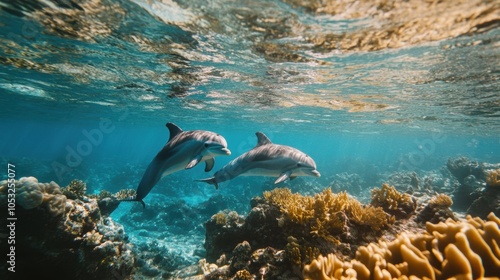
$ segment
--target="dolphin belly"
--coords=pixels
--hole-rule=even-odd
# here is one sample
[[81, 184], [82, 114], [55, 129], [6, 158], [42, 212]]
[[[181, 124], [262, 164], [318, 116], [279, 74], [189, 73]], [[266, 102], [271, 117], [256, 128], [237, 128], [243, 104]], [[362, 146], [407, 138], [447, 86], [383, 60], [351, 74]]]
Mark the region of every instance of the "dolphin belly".
[[249, 169], [249, 170], [238, 175], [241, 176], [278, 176], [284, 172], [280, 169], [275, 169], [257, 168], [252, 168], [254, 169]]
[[137, 190], [137, 198], [140, 199], [144, 198], [158, 182], [159, 180], [168, 175], [181, 170], [184, 170], [190, 161], [192, 157], [195, 157], [197, 155], [196, 150], [190, 147], [179, 148], [168, 151], [167, 156], [159, 153], [155, 159], [151, 162], [143, 176], [141, 181]]

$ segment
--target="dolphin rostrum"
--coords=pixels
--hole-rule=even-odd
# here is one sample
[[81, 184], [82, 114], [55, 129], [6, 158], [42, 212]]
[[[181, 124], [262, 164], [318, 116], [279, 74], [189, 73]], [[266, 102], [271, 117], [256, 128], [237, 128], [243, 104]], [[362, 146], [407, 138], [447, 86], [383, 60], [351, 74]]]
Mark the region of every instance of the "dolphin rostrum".
[[298, 176], [310, 176], [319, 177], [320, 173], [316, 169], [316, 165], [313, 159], [304, 153], [292, 147], [281, 145], [273, 144], [267, 136], [261, 132], [257, 132], [258, 143], [254, 148], [238, 157], [230, 162], [221, 169], [215, 173], [213, 177], [199, 180], [196, 180], [214, 185], [217, 190], [218, 183], [232, 179], [238, 176], [274, 176], [278, 177], [274, 183], [276, 184], [284, 181], [289, 178], [293, 179]]
[[214, 157], [222, 155], [230, 155], [231, 153], [227, 147], [227, 143], [224, 137], [214, 132], [201, 130], [184, 131], [176, 125], [170, 122], [165, 125], [170, 130], [170, 137], [168, 141], [151, 162], [146, 170], [138, 187], [136, 196], [125, 200], [126, 201], [140, 201], [145, 208], [143, 199], [151, 190], [161, 178], [180, 170], [192, 168], [201, 162], [205, 162], [205, 172], [212, 170], [214, 163]]

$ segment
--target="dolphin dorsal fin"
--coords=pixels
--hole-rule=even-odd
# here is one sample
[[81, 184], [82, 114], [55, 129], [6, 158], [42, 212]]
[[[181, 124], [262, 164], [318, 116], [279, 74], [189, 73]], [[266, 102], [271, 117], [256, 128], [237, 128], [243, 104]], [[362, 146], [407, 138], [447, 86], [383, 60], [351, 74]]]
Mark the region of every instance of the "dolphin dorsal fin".
[[256, 135], [258, 139], [258, 143], [257, 143], [256, 147], [263, 145], [270, 144], [272, 144], [271, 140], [263, 133], [261, 132], [257, 132]]
[[182, 132], [184, 131], [179, 127], [173, 123], [169, 122], [166, 125], [166, 126], [169, 130], [170, 134], [169, 141], [175, 137], [177, 135]]

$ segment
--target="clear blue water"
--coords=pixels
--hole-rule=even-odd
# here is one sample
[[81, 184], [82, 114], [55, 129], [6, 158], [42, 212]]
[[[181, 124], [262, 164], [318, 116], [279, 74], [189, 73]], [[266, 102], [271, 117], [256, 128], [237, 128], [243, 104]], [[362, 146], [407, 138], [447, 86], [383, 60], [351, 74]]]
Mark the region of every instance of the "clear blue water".
[[[78, 15], [79, 8], [67, 9], [76, 12], [65, 17], [67, 24], [55, 24], [46, 18], [56, 17], [47, 2], [63, 8], [64, 1], [13, 1], [0, 4], [0, 163], [15, 163], [18, 176], [35, 176], [41, 181], [55, 181], [63, 187], [75, 178], [86, 181], [90, 192], [136, 188], [148, 164], [169, 138], [166, 122], [174, 122], [185, 130], [202, 129], [218, 132], [225, 137], [232, 152], [230, 157], [218, 157], [213, 172], [255, 145], [257, 130], [266, 133], [273, 142], [297, 147], [315, 159], [322, 178], [305, 178], [283, 184], [292, 188], [307, 183], [323, 188], [331, 183], [335, 175], [344, 172], [362, 174], [392, 172], [400, 170], [430, 171], [441, 168], [449, 158], [461, 155], [483, 162], [500, 163], [500, 29], [494, 28], [484, 32], [399, 48], [374, 51], [354, 51], [315, 49], [292, 29], [306, 25], [308, 32], [345, 32], [369, 25], [364, 19], [341, 19], [326, 15], [319, 15], [280, 1], [246, 1], [241, 4], [216, 0], [202, 3], [109, 0], [83, 7], [88, 10], [86, 16]], [[201, 165], [193, 169], [175, 173], [161, 181], [146, 201], [162, 194], [200, 202], [220, 193], [237, 195], [248, 184], [252, 185], [248, 195], [258, 195], [265, 189], [273, 188], [272, 181], [245, 177], [222, 183], [220, 191], [192, 180], [207, 177]], [[257, 49], [262, 42], [286, 44], [302, 60], [274, 58]], [[287, 20], [269, 29], [281, 31], [275, 38], [255, 28], [253, 16]], [[378, 178], [366, 176], [366, 185], [372, 187], [380, 185]], [[86, 136], [93, 133], [102, 135], [92, 141]], [[47, 17], [39, 16], [42, 9], [50, 9]], [[79, 160], [72, 154], [80, 149]]]

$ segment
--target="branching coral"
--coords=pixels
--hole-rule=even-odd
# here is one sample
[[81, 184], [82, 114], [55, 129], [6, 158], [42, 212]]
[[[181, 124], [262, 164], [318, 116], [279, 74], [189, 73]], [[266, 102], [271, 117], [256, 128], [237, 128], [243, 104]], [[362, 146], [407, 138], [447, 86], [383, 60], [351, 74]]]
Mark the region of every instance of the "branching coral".
[[87, 189], [86, 187], [86, 183], [80, 180], [75, 179], [70, 182], [70, 183], [67, 187], [63, 188], [62, 191], [65, 196], [70, 199], [82, 199], [82, 197], [86, 195], [85, 194]]
[[387, 212], [394, 215], [399, 216], [405, 216], [410, 214], [414, 212], [417, 205], [410, 195], [401, 193], [397, 191], [394, 187], [384, 183], [380, 189], [372, 189], [371, 198], [371, 205], [377, 207], [381, 207]]
[[490, 170], [487, 174], [486, 178], [486, 182], [488, 187], [500, 187], [500, 169], [495, 169], [497, 170]]
[[290, 190], [286, 188], [278, 188], [271, 191], [264, 192], [263, 196], [265, 200], [272, 204], [277, 205], [290, 223], [308, 227], [311, 233], [324, 237], [327, 237], [340, 232], [346, 227], [347, 220], [359, 225], [364, 225], [368, 226], [373, 230], [379, 230], [390, 222], [386, 214], [379, 208], [371, 206], [363, 206], [356, 200], [348, 196], [345, 191], [335, 195], [329, 188], [318, 194], [313, 197], [309, 196], [304, 196], [297, 193], [292, 194]]
[[303, 263], [309, 263], [320, 255], [319, 249], [315, 247], [306, 246], [300, 245], [298, 239], [294, 238], [293, 236], [289, 236], [287, 239], [288, 242], [285, 248], [285, 257], [291, 265], [298, 267], [302, 267]]
[[451, 197], [445, 194], [438, 194], [430, 199], [429, 203], [429, 207], [430, 206], [434, 208], [440, 208], [445, 209], [451, 207], [453, 203]]
[[135, 197], [136, 195], [136, 191], [133, 189], [123, 189], [114, 194], [115, 198], [120, 199], [118, 200], [125, 199], [131, 197]]
[[240, 218], [240, 217], [236, 211], [233, 211], [226, 210], [218, 212], [211, 217], [211, 220], [215, 220], [216, 224], [219, 225], [225, 226], [230, 225], [234, 225], [239, 222]]
[[478, 279], [486, 277], [498, 277], [500, 273], [500, 220], [491, 212], [486, 221], [468, 216], [465, 222], [456, 222], [450, 219], [444, 223], [432, 224], [427, 222], [426, 227], [427, 232], [423, 234], [401, 234], [395, 241], [374, 243], [359, 248], [355, 259], [349, 262], [340, 261], [335, 255], [330, 254], [326, 257], [321, 256], [304, 267], [304, 279], [342, 279], [346, 278], [357, 279], [387, 279], [411, 277], [433, 279]]
[[300, 245], [298, 244], [298, 240], [292, 236], [289, 236], [287, 239], [288, 242], [285, 248], [285, 256], [291, 264], [298, 266], [302, 266], [302, 261], [300, 249]]
[[225, 225], [227, 222], [228, 221], [227, 214], [223, 212], [219, 212], [219, 213], [213, 215], [212, 218], [213, 219], [215, 219], [217, 225]]
[[110, 192], [106, 190], [101, 190], [97, 197], [98, 200], [103, 200], [101, 199], [107, 198], [112, 196], [111, 192]]

